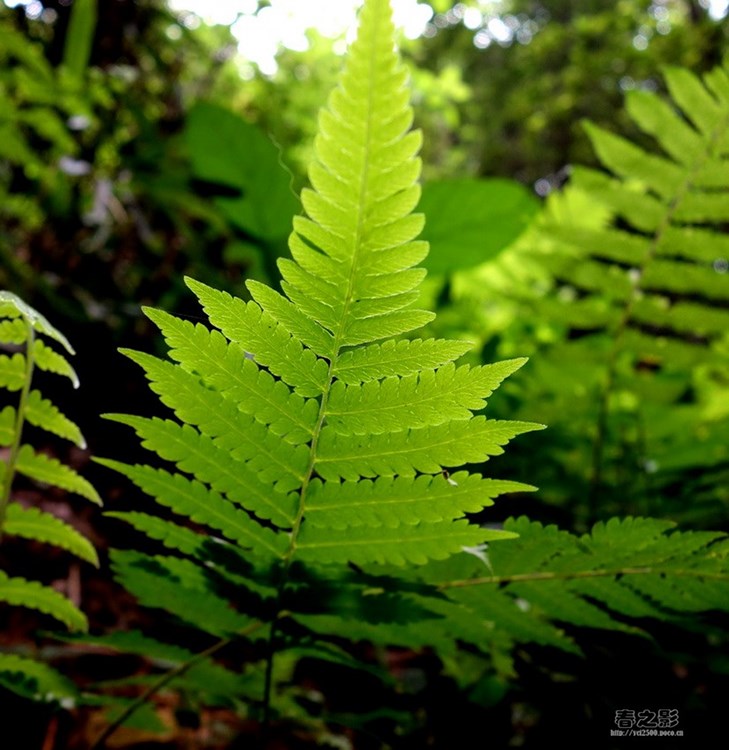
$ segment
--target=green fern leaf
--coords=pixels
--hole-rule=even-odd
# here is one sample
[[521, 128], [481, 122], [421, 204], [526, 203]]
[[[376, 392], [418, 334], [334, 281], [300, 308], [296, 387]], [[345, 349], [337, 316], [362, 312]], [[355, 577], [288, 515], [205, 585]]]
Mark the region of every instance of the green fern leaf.
[[200, 376], [205, 384], [214, 388], [230, 399], [234, 400], [240, 410], [254, 417], [276, 434], [295, 444], [311, 441], [318, 410], [316, 402], [312, 399], [305, 400], [292, 392], [280, 381], [275, 381], [267, 371], [260, 368], [236, 344], [230, 344], [218, 331], [210, 331], [202, 325], [196, 325], [150, 309], [147, 314], [160, 328], [170, 348], [169, 356], [180, 363], [184, 369], [195, 372]]
[[250, 461], [251, 468], [257, 472], [263, 481], [272, 481], [282, 493], [301, 486], [309, 451], [303, 446], [281, 446], [281, 441], [263, 425], [234, 407], [218, 392], [203, 386], [199, 379], [181, 368], [141, 353], [126, 352], [128, 356], [144, 368], [150, 381], [152, 389], [159, 393], [163, 402], [174, 411], [178, 418], [196, 427], [239, 460]]
[[59, 354], [54, 350], [46, 345], [42, 340], [36, 340], [34, 344], [33, 353], [35, 364], [39, 369], [49, 372], [64, 376], [70, 379], [74, 388], [79, 388], [79, 382], [77, 374], [66, 358]]
[[25, 508], [15, 502], [8, 505], [4, 530], [8, 534], [53, 544], [72, 553], [98, 567], [98, 557], [92, 544], [72, 527], [54, 516], [34, 508]]
[[[425, 219], [413, 212], [419, 200], [420, 133], [410, 131], [413, 115], [408, 103], [407, 72], [394, 47], [394, 29], [387, 0], [365, 0], [359, 40], [353, 46], [341, 81], [321, 115], [310, 176], [312, 187], [301, 194], [305, 216], [295, 219], [289, 243], [292, 259], [280, 260], [282, 294], [256, 281], [246, 283], [252, 300], [247, 302], [188, 279], [212, 327], [180, 320], [163, 311], [145, 310], [170, 347], [168, 362], [141, 352], [123, 352], [143, 370], [151, 388], [172, 413], [167, 420], [114, 414], [106, 416], [135, 430], [143, 446], [174, 466], [168, 470], [104, 460], [100, 463], [125, 475], [141, 490], [177, 515], [169, 522], [141, 513], [113, 514], [167, 548], [167, 556], [147, 558], [128, 551], [112, 555], [117, 576], [143, 604], [160, 607], [200, 630], [226, 638], [251, 623], [223, 598], [233, 588], [251, 613], [265, 612], [272, 644], [280, 630], [282, 647], [302, 654], [301, 632], [285, 625], [304, 611], [333, 612], [341, 608], [390, 623], [404, 612], [441, 619], [424, 601], [376, 593], [382, 579], [337, 590], [349, 564], [411, 566], [447, 559], [464, 549], [514, 537], [513, 532], [484, 526], [467, 516], [484, 510], [500, 493], [530, 491], [532, 487], [461, 471], [451, 477], [445, 469], [484, 462], [516, 436], [543, 427], [534, 423], [491, 420], [479, 415], [493, 391], [525, 362], [522, 358], [480, 367], [457, 367], [454, 361], [471, 347], [467, 342], [440, 340], [397, 340], [432, 321], [433, 313], [415, 308], [425, 271], [416, 267], [427, 254], [427, 243], [416, 240]], [[208, 527], [227, 542], [207, 544], [195, 530], [174, 527], [190, 521]], [[412, 588], [446, 598], [422, 583], [405, 583]]]
[[431, 522], [462, 517], [466, 513], [478, 512], [492, 503], [493, 498], [505, 493], [532, 491], [537, 488], [521, 483], [489, 479], [463, 472], [458, 472], [448, 477], [423, 475], [413, 481], [405, 477], [382, 477], [374, 481], [364, 480], [344, 483], [313, 481], [307, 507], [307, 522], [342, 529], [352, 526], [398, 526], [402, 524], [417, 524], [422, 521]]
[[[709, 513], [697, 504], [691, 475], [676, 475], [674, 456], [691, 456], [695, 474], [706, 478], [706, 468], [729, 458], [720, 413], [704, 402], [707, 380], [721, 387], [719, 374], [728, 363], [725, 335], [729, 321], [729, 290], [721, 261], [729, 256], [729, 239], [725, 230], [729, 193], [724, 143], [729, 137], [729, 100], [726, 83], [729, 79], [726, 64], [700, 77], [672, 67], [665, 72], [669, 96], [645, 91], [629, 92], [626, 110], [637, 127], [649, 136], [640, 146], [590, 123], [585, 126], [603, 169], [574, 168], [568, 192], [609, 213], [600, 220], [586, 221], [583, 211], [550, 206], [545, 222], [548, 252], [532, 259], [552, 276], [554, 294], [534, 296], [533, 314], [552, 326], [559, 343], [544, 350], [530, 369], [532, 379], [519, 399], [542, 410], [528, 412], [559, 429], [570, 445], [557, 459], [563, 468], [549, 467], [546, 477], [565, 470], [567, 452], [573, 480], [586, 488], [590, 514], [611, 513], [620, 508], [651, 510], [636, 502], [648, 482], [663, 514], [663, 487], [686, 486], [670, 510], [672, 517], [697, 520], [696, 513]], [[574, 494], [551, 498], [554, 502], [574, 503]]]
[[16, 353], [11, 356], [4, 355], [0, 355], [0, 387], [4, 388], [10, 391], [19, 391], [23, 386], [26, 379], [26, 359], [21, 353]]
[[166, 568], [164, 558], [150, 558], [131, 552], [112, 551], [111, 558], [115, 573], [124, 586], [144, 605], [157, 608], [162, 608], [202, 631], [221, 637], [232, 635], [242, 630], [251, 623], [250, 619], [240, 614], [230, 607], [227, 602], [210, 591], [187, 587], [170, 571]]
[[485, 400], [502, 381], [525, 363], [525, 358], [476, 368], [463, 367], [457, 368], [451, 363], [436, 370], [423, 370], [411, 376], [386, 378], [380, 381], [371, 381], [362, 386], [345, 386], [335, 383], [332, 387], [326, 421], [338, 434], [347, 435], [357, 434], [366, 435], [439, 425], [452, 420], [468, 420], [474, 412], [487, 406]]
[[39, 611], [52, 617], [66, 625], [69, 629], [84, 631], [89, 627], [85, 615], [66, 598], [54, 590], [37, 582], [15, 577], [9, 577], [0, 570], [0, 600], [16, 606], [22, 606]]
[[409, 563], [424, 564], [430, 559], [444, 559], [466, 547], [473, 546], [498, 539], [510, 539], [517, 536], [509, 532], [481, 528], [466, 521], [423, 522], [413, 525], [403, 525], [393, 528], [358, 526], [341, 530], [309, 523], [304, 526], [298, 538], [296, 546], [300, 558], [306, 561], [326, 563], [337, 562], [352, 562], [357, 564], [374, 563], [402, 565]]
[[74, 707], [78, 700], [78, 692], [74, 684], [54, 669], [43, 663], [13, 654], [0, 653], [0, 685], [28, 699], [50, 703], [60, 703], [62, 707], [68, 709]]
[[425, 370], [438, 368], [455, 360], [471, 348], [471, 344], [467, 342], [439, 340], [433, 339], [425, 340], [389, 340], [381, 344], [375, 344], [354, 349], [343, 352], [337, 363], [333, 373], [337, 380], [348, 385], [368, 382], [394, 376], [407, 377]]
[[73, 349], [65, 336], [52, 325], [49, 322], [42, 314], [27, 304], [13, 293], [6, 291], [0, 291], [0, 317], [16, 318], [22, 315], [22, 317], [29, 321], [35, 331], [46, 335], [61, 344], [69, 354], [75, 354]]
[[205, 524], [221, 532], [228, 538], [256, 552], [272, 554], [281, 558], [286, 548], [285, 535], [278, 534], [262, 526], [243, 511], [236, 508], [221, 496], [200, 483], [181, 476], [147, 466], [130, 466], [106, 459], [100, 459], [99, 462], [118, 471], [131, 479], [135, 484], [161, 504], [196, 522]]
[[0, 446], [7, 447], [13, 443], [15, 436], [17, 416], [14, 408], [10, 406], [5, 406], [0, 413]]
[[27, 396], [25, 418], [31, 424], [71, 441], [80, 448], [86, 448], [85, 441], [78, 427], [66, 417], [47, 399], [43, 398], [39, 391], [33, 390]]
[[28, 445], [24, 445], [19, 449], [16, 468], [18, 472], [36, 481], [73, 492], [97, 504], [101, 505], [101, 499], [91, 484], [74, 470], [60, 462], [56, 459], [36, 452]]
[[[645, 618], [673, 620], [687, 613], [729, 608], [729, 557], [726, 536], [711, 532], [676, 532], [674, 523], [653, 519], [629, 518], [596, 524], [591, 534], [579, 537], [522, 519], [505, 523], [505, 529], [519, 535], [513, 542], [489, 546], [489, 569], [474, 559], [467, 568], [459, 571], [463, 578], [455, 580], [449, 578], [449, 561], [434, 569], [430, 580], [441, 578], [440, 587], [458, 607], [465, 607], [476, 619], [493, 618], [495, 625], [517, 641], [529, 641], [534, 637], [514, 627], [511, 609], [494, 610], [494, 587], [521, 612], [521, 621], [536, 620], [543, 624], [549, 621], [569, 623], [573, 626], [641, 633], [630, 621]], [[552, 644], [574, 651], [574, 642], [561, 638]]]
[[[146, 310], [167, 341], [173, 364], [139, 352], [123, 352], [143, 368], [151, 387], [179, 421], [110, 416], [134, 428], [146, 447], [194, 478], [106, 461], [174, 512], [210, 526], [239, 545], [288, 564], [300, 554], [308, 560], [425, 562], [504, 535], [464, 519], [466, 513], [483, 509], [501, 492], [529, 490], [527, 486], [461, 474], [448, 482], [440, 476], [445, 468], [480, 462], [500, 453], [511, 438], [542, 426], [524, 422], [501, 422], [474, 416], [501, 381], [525, 363], [523, 359], [474, 368], [454, 366], [454, 360], [470, 347], [466, 342], [431, 340], [398, 341], [394, 338], [430, 322], [433, 314], [412, 308], [425, 271], [414, 267], [427, 254], [427, 244], [416, 240], [424, 218], [412, 213], [419, 199], [420, 133], [409, 131], [412, 121], [404, 68], [392, 44], [393, 29], [386, 0], [369, 0], [362, 12], [361, 38], [353, 47], [341, 83], [321, 115], [309, 188], [301, 196], [307, 216], [296, 218], [289, 243], [293, 259], [280, 261], [283, 295], [259, 283], [247, 283], [254, 301], [247, 303], [188, 279], [216, 331], [184, 321], [160, 311]], [[262, 520], [278, 525], [281, 532], [261, 525]], [[149, 521], [134, 520], [149, 529]]]
[[199, 433], [188, 425], [180, 425], [169, 420], [151, 419], [121, 415], [106, 415], [110, 419], [131, 426], [143, 441], [143, 446], [155, 452], [165, 459], [176, 462], [178, 468], [192, 475], [232, 501], [261, 517], [283, 527], [291, 527], [295, 519], [296, 503], [295, 495], [278, 493], [260, 479], [257, 473], [251, 469], [250, 464], [237, 460], [227, 451], [220, 447], [210, 438]]
[[145, 534], [150, 538], [161, 542], [165, 547], [176, 550], [184, 554], [195, 556], [199, 555], [204, 541], [207, 537], [180, 525], [148, 514], [137, 512], [106, 512], [106, 516], [124, 521], [137, 530]]
[[482, 416], [466, 421], [452, 421], [442, 426], [400, 432], [351, 437], [336, 434], [335, 430], [325, 428], [322, 432], [315, 466], [318, 474], [325, 479], [341, 478], [356, 480], [360, 477], [392, 476], [396, 475], [413, 476], [418, 472], [429, 474], [439, 473], [445, 467], [459, 466], [467, 462], [473, 463], [482, 462], [493, 456], [503, 454], [503, 446], [515, 436], [534, 430], [543, 429], [542, 425], [527, 423], [487, 420]]
[[293, 387], [301, 396], [318, 397], [324, 391], [328, 376], [328, 366], [325, 360], [318, 358], [312, 350], [305, 347], [280, 323], [254, 303], [231, 297], [228, 293], [216, 290], [192, 279], [187, 279], [187, 284], [197, 296], [212, 324], [220, 329], [227, 338], [241, 346], [259, 364], [267, 367], [278, 374], [284, 382]]
[[[27, 332], [26, 327], [21, 318], [15, 318], [11, 320], [0, 320], [0, 340], [9, 344], [17, 345], [24, 344], [27, 339]], [[2, 314], [2, 308], [0, 305], [0, 317]]]

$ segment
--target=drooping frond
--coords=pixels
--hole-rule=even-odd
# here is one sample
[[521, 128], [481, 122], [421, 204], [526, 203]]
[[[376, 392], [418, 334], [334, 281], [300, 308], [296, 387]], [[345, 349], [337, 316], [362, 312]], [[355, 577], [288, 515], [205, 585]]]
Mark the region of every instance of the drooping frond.
[[475, 558], [460, 573], [463, 577], [453, 580], [445, 569], [430, 579], [456, 606], [467, 609], [475, 620], [493, 622], [492, 627], [513, 641], [528, 641], [510, 626], [510, 618], [517, 618], [530, 628], [542, 632], [542, 641], [572, 651], [575, 642], [557, 627], [559, 623], [582, 627], [636, 631], [636, 621], [648, 618], [679, 621], [684, 615], [714, 609], [729, 610], [729, 541], [725, 535], [713, 532], [678, 532], [672, 522], [643, 518], [612, 519], [595, 525], [590, 534], [578, 536], [520, 518], [506, 523], [505, 528], [519, 535], [512, 543], [491, 545], [488, 552], [489, 567]]
[[[423, 608], [417, 623], [396, 623], [375, 627], [363, 619], [361, 611], [296, 615], [299, 622], [326, 638], [345, 631], [354, 639], [364, 638], [385, 645], [409, 647], [431, 646], [441, 654], [456, 653], [459, 641], [488, 655], [494, 650], [510, 651], [515, 645], [533, 643], [552, 646], [569, 652], [580, 653], [580, 629], [592, 629], [592, 642], [600, 636], [593, 629], [613, 630], [645, 636], [644, 624], [651, 619], [680, 624], [687, 615], [713, 610], [729, 611], [729, 539], [723, 534], [711, 532], [678, 532], [672, 522], [643, 518], [616, 519], [595, 525], [590, 533], [579, 536], [521, 518], [507, 521], [504, 528], [518, 537], [437, 562], [413, 570], [407, 578], [432, 588], [400, 593], [404, 603]], [[375, 584], [370, 596], [378, 596]]]

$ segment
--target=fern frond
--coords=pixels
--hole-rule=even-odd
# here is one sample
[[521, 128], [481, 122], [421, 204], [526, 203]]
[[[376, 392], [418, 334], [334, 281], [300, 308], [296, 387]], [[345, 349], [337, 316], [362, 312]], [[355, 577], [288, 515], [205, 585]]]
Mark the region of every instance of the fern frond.
[[504, 493], [532, 491], [537, 488], [516, 482], [488, 479], [464, 472], [458, 472], [448, 477], [426, 475], [418, 476], [414, 481], [405, 477], [381, 477], [374, 481], [364, 480], [340, 483], [316, 480], [312, 482], [307, 509], [307, 521], [314, 525], [322, 525], [342, 529], [353, 526], [398, 526], [404, 524], [417, 524], [422, 521], [431, 522], [462, 517], [467, 513], [475, 513], [492, 504], [492, 499]]
[[318, 410], [316, 402], [312, 399], [305, 400], [291, 391], [283, 382], [274, 380], [270, 374], [256, 365], [239, 346], [228, 342], [218, 331], [211, 331], [199, 324], [195, 325], [158, 311], [148, 310], [147, 314], [159, 327], [170, 347], [169, 356], [184, 368], [201, 376], [203, 382], [234, 401], [240, 410], [254, 417], [276, 434], [295, 444], [311, 441]]
[[295, 519], [296, 501], [295, 495], [280, 493], [263, 481], [248, 463], [238, 460], [209, 437], [202, 435], [189, 425], [180, 425], [170, 420], [152, 419], [122, 415], [106, 415], [110, 419], [131, 426], [142, 440], [142, 445], [167, 460], [174, 461], [181, 470], [191, 474], [234, 502], [259, 516], [283, 527], [291, 527]]
[[25, 418], [31, 424], [72, 442], [81, 449], [86, 447], [85, 439], [76, 424], [62, 414], [58, 408], [36, 390], [32, 390], [27, 396]]
[[10, 391], [17, 391], [21, 389], [25, 383], [26, 367], [26, 361], [24, 355], [16, 353], [11, 356], [5, 355], [0, 355], [0, 387], [4, 388]]
[[[20, 474], [40, 483], [74, 492], [94, 502], [101, 503], [96, 489], [73, 469], [50, 456], [37, 452], [26, 442], [25, 425], [29, 424], [68, 440], [83, 448], [85, 444], [79, 428], [36, 389], [32, 389], [36, 369], [66, 376], [77, 386], [76, 375], [68, 361], [38, 338], [37, 332], [58, 342], [72, 355], [73, 350], [65, 337], [40, 314], [12, 293], [0, 290], [0, 345], [24, 346], [24, 353], [16, 352], [11, 357], [0, 355], [0, 387], [19, 392], [16, 406], [6, 405], [0, 413], [0, 445], [8, 448], [6, 457], [0, 464], [0, 536], [8, 534], [57, 546], [98, 567], [98, 557], [92, 544], [70, 525], [48, 513], [12, 502], [15, 477]], [[71, 601], [49, 586], [0, 572], [0, 599], [8, 604], [32, 609], [54, 618], [72, 630], [87, 630], [88, 624], [85, 616]], [[77, 695], [66, 680], [45, 665], [7, 655], [0, 654], [0, 683], [33, 700], [58, 700], [71, 706]]]
[[189, 588], [166, 567], [164, 558], [158, 557], [152, 558], [134, 553], [115, 550], [111, 554], [112, 566], [120, 581], [143, 605], [163, 609], [202, 631], [221, 637], [230, 636], [242, 630], [251, 623], [251, 619], [237, 612], [223, 599], [211, 592], [200, 588]]
[[78, 691], [73, 683], [58, 672], [42, 662], [12, 654], [0, 653], [0, 684], [24, 697], [34, 700], [50, 703], [59, 703], [65, 708], [72, 708], [78, 700]]
[[4, 529], [5, 533], [52, 544], [66, 550], [98, 567], [98, 557], [96, 551], [91, 543], [71, 526], [55, 516], [35, 508], [25, 508], [17, 503], [12, 503], [8, 505]]
[[475, 560], [470, 566], [471, 575], [458, 580], [443, 579], [439, 586], [458, 607], [465, 607], [477, 618], [494, 618], [495, 627], [502, 627], [519, 641], [510, 619], [500, 624], [492, 606], [497, 586], [505, 601], [511, 600], [511, 612], [520, 611], [522, 621], [535, 619], [543, 623], [550, 621], [569, 623], [573, 626], [638, 632], [631, 621], [643, 618], [674, 620], [688, 613], [714, 609], [729, 610], [729, 546], [724, 535], [711, 532], [677, 532], [672, 522], [641, 518], [612, 519], [607, 523], [596, 524], [591, 533], [578, 536], [520, 518], [506, 523], [504, 528], [519, 535], [512, 543], [489, 546], [489, 572]]
[[36, 481], [63, 489], [77, 494], [101, 506], [102, 501], [98, 494], [91, 484], [74, 470], [52, 457], [34, 451], [30, 445], [22, 445], [18, 453], [16, 468], [18, 472]]
[[33, 354], [36, 365], [39, 369], [66, 377], [70, 380], [74, 388], [78, 388], [80, 384], [78, 377], [74, 369], [66, 358], [44, 343], [41, 339], [34, 341]]
[[99, 459], [100, 463], [123, 474], [132, 480], [135, 484], [161, 504], [186, 517], [220, 531], [224, 536], [256, 552], [282, 557], [286, 547], [285, 536], [261, 525], [244, 512], [234, 506], [219, 494], [207, 488], [202, 483], [187, 479], [181, 475], [138, 465], [133, 466], [106, 459]]
[[358, 436], [337, 435], [334, 429], [326, 428], [322, 431], [315, 467], [318, 474], [325, 479], [341, 478], [355, 480], [361, 477], [392, 476], [396, 475], [413, 476], [418, 472], [426, 474], [440, 473], [444, 467], [456, 467], [466, 463], [479, 463], [504, 452], [502, 446], [518, 435], [535, 430], [544, 429], [542, 425], [509, 421], [488, 420], [483, 417], [475, 417], [468, 421], [455, 420], [436, 427], [409, 430], [411, 431]]
[[115, 515], [183, 557], [145, 558], [134, 553], [114, 554], [114, 566], [123, 584], [145, 604], [161, 607], [198, 628], [226, 637], [247, 624], [222, 598], [231, 586], [243, 592], [250, 609], [265, 611], [273, 645], [279, 632], [284, 648], [301, 648], [299, 633], [280, 624], [300, 611], [335, 609], [354, 597], [361, 611], [391, 622], [390, 610], [431, 614], [423, 604], [349, 587], [342, 595], [321, 578], [321, 569], [342, 575], [353, 564], [423, 565], [514, 534], [483, 526], [467, 516], [488, 506], [501, 493], [528, 491], [530, 486], [459, 472], [450, 478], [445, 469], [498, 456], [512, 437], [543, 427], [534, 423], [497, 421], [478, 415], [497, 386], [525, 362], [522, 358], [480, 367], [456, 367], [455, 360], [471, 347], [464, 341], [396, 339], [432, 321], [433, 313], [415, 308], [425, 271], [416, 267], [427, 255], [427, 243], [416, 240], [425, 219], [413, 212], [419, 200], [420, 134], [409, 130], [414, 116], [408, 103], [407, 74], [394, 46], [394, 31], [388, 0], [365, 0], [359, 39], [353, 46], [341, 81], [321, 115], [310, 176], [312, 187], [301, 194], [305, 215], [295, 219], [289, 243], [292, 259], [280, 260], [282, 294], [258, 282], [248, 281], [249, 303], [188, 279], [213, 329], [155, 310], [145, 310], [170, 347], [168, 362], [145, 353], [124, 351], [143, 370], [151, 388], [175, 417], [167, 420], [108, 414], [136, 431], [144, 446], [175, 466], [175, 472], [102, 460], [183, 519], [208, 526], [234, 545], [201, 545], [198, 534], [140, 513]]
[[486, 399], [502, 381], [525, 363], [525, 358], [472, 368], [465, 366], [457, 368], [451, 363], [436, 370], [422, 370], [415, 374], [401, 378], [392, 377], [359, 385], [343, 386], [336, 382], [331, 390], [326, 422], [339, 434], [346, 435], [358, 434], [362, 435], [387, 433], [442, 424], [452, 420], [469, 420], [473, 412], [486, 407]]
[[0, 293], [0, 317], [14, 319], [21, 316], [28, 321], [34, 330], [45, 335], [61, 344], [68, 353], [73, 355], [75, 353], [67, 338], [51, 324], [43, 315], [26, 303], [16, 295], [3, 289]]
[[83, 631], [87, 629], [88, 625], [85, 615], [66, 598], [54, 590], [37, 582], [15, 577], [9, 577], [0, 570], [0, 600], [16, 606], [21, 606], [39, 611], [52, 617], [66, 625], [69, 629]]
[[[652, 508], [638, 502], [638, 495], [660, 498], [664, 487], [687, 487], [670, 509], [672, 517], [696, 519], [697, 506], [692, 477], [670, 469], [676, 456], [693, 456], [694, 476], [729, 458], [721, 420], [704, 402], [708, 382], [721, 386], [721, 372], [727, 365], [726, 330], [729, 323], [729, 289], [721, 260], [729, 256], [729, 238], [726, 233], [729, 192], [724, 144], [729, 136], [729, 101], [725, 84], [729, 76], [725, 65], [700, 78], [686, 71], [670, 68], [664, 73], [670, 96], [637, 90], [627, 95], [627, 112], [637, 127], [650, 137], [640, 146], [590, 123], [585, 126], [603, 169], [574, 168], [567, 192], [549, 203], [545, 216], [546, 253], [530, 258], [552, 276], [553, 294], [534, 296], [532, 314], [550, 324], [558, 341], [536, 357], [520, 401], [540, 407], [528, 412], [559, 430], [570, 445], [557, 459], [564, 471], [567, 451], [574, 482], [584, 484], [590, 518], [626, 511], [647, 513]], [[597, 213], [594, 221], [567, 204], [577, 195]], [[693, 451], [692, 446], [713, 444], [713, 450]], [[557, 501], [574, 502], [575, 491]]]

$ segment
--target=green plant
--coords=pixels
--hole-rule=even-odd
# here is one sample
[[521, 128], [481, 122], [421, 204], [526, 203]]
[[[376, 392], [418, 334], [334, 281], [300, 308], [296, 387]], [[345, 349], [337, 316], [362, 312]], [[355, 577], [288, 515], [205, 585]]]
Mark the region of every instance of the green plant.
[[[465, 650], [485, 660], [504, 657], [515, 643], [536, 641], [575, 651], [579, 646], [556, 623], [638, 632], [632, 618], [680, 619], [680, 613], [729, 607], [727, 541], [720, 534], [667, 532], [672, 524], [651, 519], [614, 520], [581, 538], [520, 519], [495, 529], [481, 512], [500, 494], [534, 489], [516, 482], [483, 478], [478, 470], [449, 472], [465, 463], [481, 465], [513, 437], [541, 427], [530, 423], [491, 420], [479, 414], [494, 389], [525, 362], [521, 359], [478, 367], [456, 367], [454, 361], [469, 348], [466, 342], [401, 338], [429, 322], [433, 315], [415, 308], [427, 245], [415, 240], [424, 222], [418, 213], [419, 135], [412, 132], [405, 73], [395, 53], [388, 0], [367, 0], [341, 82], [321, 115], [310, 177], [314, 189], [301, 194], [307, 217], [296, 217], [289, 245], [294, 259], [280, 261], [285, 296], [257, 282], [248, 283], [249, 303], [190, 279], [213, 329], [155, 310], [146, 311], [169, 344], [171, 361], [127, 350], [176, 420], [112, 414], [110, 418], [136, 431], [143, 446], [174, 466], [166, 469], [102, 459], [175, 515], [163, 517], [137, 512], [112, 513], [167, 549], [164, 555], [114, 550], [111, 558], [118, 579], [144, 605], [164, 609], [188, 627], [178, 629], [179, 640], [207, 644], [198, 654], [137, 632], [90, 640], [175, 665], [157, 677], [130, 678], [146, 688], [113, 719], [97, 746], [159, 688], [172, 684], [209, 702], [244, 703], [265, 724], [284, 715], [311, 721], [295, 688], [294, 667], [306, 658], [389, 676], [357, 651], [357, 642], [432, 648], [443, 659], [458, 660]], [[244, 662], [240, 676], [205, 660], [236, 644], [225, 663]], [[201, 679], [203, 669], [217, 669], [219, 682]]]
[[[61, 413], [55, 405], [32, 386], [35, 369], [65, 376], [77, 387], [78, 379], [67, 359], [36, 335], [41, 334], [59, 344], [71, 355], [73, 350], [65, 337], [40, 314], [9, 291], [0, 291], [0, 344], [14, 352], [0, 355], [0, 385], [7, 391], [18, 394], [17, 405], [5, 405], [0, 414], [0, 446], [7, 451], [7, 457], [0, 465], [0, 536], [13, 536], [55, 545], [94, 565], [99, 565], [96, 552], [91, 543], [71, 526], [50, 513], [26, 505], [14, 499], [15, 479], [19, 475], [43, 486], [56, 487], [79, 495], [93, 502], [100, 503], [100, 498], [92, 486], [72, 468], [32, 446], [25, 435], [27, 425], [70, 441], [82, 449], [86, 445], [77, 426]], [[68, 599], [49, 586], [0, 572], [0, 600], [9, 604], [29, 608], [54, 618], [71, 630], [82, 631], [89, 627], [85, 615]], [[46, 665], [16, 654], [4, 653], [0, 655], [0, 684], [29, 697], [49, 701], [73, 698], [76, 693], [74, 686]]]
[[645, 148], [588, 123], [586, 128], [605, 171], [575, 167], [568, 190], [552, 198], [536, 231], [541, 233], [540, 252], [520, 252], [516, 263], [544, 269], [549, 291], [530, 294], [528, 319], [538, 320], [548, 344], [537, 350], [534, 368], [520, 383], [519, 401], [537, 405], [537, 416], [551, 425], [561, 449], [540, 465], [540, 483], [554, 499], [571, 504], [581, 522], [619, 512], [654, 513], [659, 507], [676, 519], [700, 525], [725, 521], [728, 496], [724, 489], [729, 458], [727, 416], [728, 313], [729, 287], [726, 281], [728, 194], [726, 159], [729, 130], [729, 74], [726, 66], [714, 69], [701, 80], [684, 69], [670, 68], [664, 73], [671, 100], [647, 91], [632, 91], [627, 98], [627, 112], [637, 126], [655, 141]]

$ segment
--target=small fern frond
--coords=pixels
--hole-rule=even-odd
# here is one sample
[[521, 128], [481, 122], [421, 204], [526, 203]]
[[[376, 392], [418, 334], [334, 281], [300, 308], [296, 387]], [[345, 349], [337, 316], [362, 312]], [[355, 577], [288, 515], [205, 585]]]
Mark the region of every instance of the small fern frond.
[[73, 469], [54, 458], [34, 451], [30, 445], [22, 445], [18, 451], [16, 469], [21, 474], [43, 484], [57, 487], [79, 495], [99, 505], [103, 504], [101, 498], [90, 483]]
[[40, 392], [33, 389], [28, 395], [25, 414], [27, 422], [31, 424], [72, 442], [78, 447], [82, 449], [86, 447], [85, 441], [78, 427], [70, 420], [62, 414], [58, 408], [47, 399], [43, 398]]
[[133, 466], [106, 459], [99, 459], [100, 463], [125, 475], [141, 489], [161, 504], [197, 523], [201, 523], [219, 531], [226, 537], [255, 552], [283, 557], [287, 543], [284, 537], [258, 523], [244, 511], [236, 508], [219, 494], [209, 489], [202, 483], [188, 479], [179, 474], [174, 474], [147, 466]]
[[80, 384], [76, 372], [66, 358], [47, 345], [40, 339], [35, 341], [34, 350], [35, 364], [41, 370], [67, 377], [71, 381], [74, 388], [78, 388]]
[[[51, 324], [43, 315], [26, 303], [16, 295], [8, 291], [0, 290], [0, 317], [12, 320], [21, 318], [29, 324], [34, 331], [45, 335], [61, 344], [68, 354], [75, 354], [74, 350], [66, 337]], [[25, 336], [23, 341], [28, 340]]]
[[191, 584], [189, 579], [183, 582], [168, 566], [164, 557], [152, 558], [130, 552], [113, 551], [111, 557], [113, 569], [120, 582], [145, 606], [163, 609], [204, 632], [220, 637], [231, 636], [251, 625], [251, 619], [235, 611], [224, 599], [205, 589]]
[[295, 495], [272, 492], [270, 485], [263, 481], [249, 463], [238, 460], [208, 436], [199, 433], [189, 425], [181, 425], [170, 420], [152, 419], [122, 415], [106, 415], [110, 419], [131, 426], [142, 440], [142, 445], [167, 460], [175, 462], [179, 469], [192, 475], [229, 499], [259, 516], [283, 527], [291, 527], [295, 519], [296, 501]]
[[74, 684], [54, 669], [43, 663], [13, 654], [0, 653], [0, 685], [31, 700], [49, 703], [58, 703], [65, 708], [72, 708], [78, 701], [78, 692]]
[[52, 617], [65, 625], [71, 630], [87, 630], [88, 624], [85, 615], [64, 596], [52, 589], [37, 582], [15, 577], [9, 577], [0, 570], [0, 600], [12, 605], [25, 607], [39, 611]]
[[543, 429], [541, 425], [509, 421], [488, 420], [484, 417], [475, 417], [467, 421], [457, 420], [435, 427], [399, 432], [358, 436], [339, 435], [332, 429], [322, 432], [316, 464], [316, 471], [323, 479], [332, 480], [342, 478], [355, 481], [360, 477], [393, 476], [397, 475], [414, 476], [418, 473], [431, 474], [439, 473], [446, 467], [456, 467], [466, 463], [479, 463], [504, 452], [502, 446], [518, 435], [534, 430]]
[[[553, 294], [534, 296], [532, 314], [552, 325], [556, 342], [535, 358], [531, 390], [522, 393], [523, 403], [538, 404], [538, 416], [564, 435], [577, 457], [572, 463], [578, 473], [572, 481], [584, 482], [590, 519], [624, 511], [647, 513], [646, 496], [660, 497], [662, 487], [685, 487], [670, 510], [672, 516], [697, 522], [697, 486], [685, 470], [705, 476], [729, 460], [724, 422], [703, 403], [707, 383], [721, 390], [727, 358], [726, 333], [729, 322], [729, 293], [723, 261], [729, 256], [728, 218], [729, 194], [725, 146], [729, 132], [729, 70], [724, 64], [700, 78], [685, 70], [670, 68], [664, 72], [669, 96], [646, 91], [630, 91], [625, 106], [636, 127], [648, 136], [641, 145], [587, 122], [586, 129], [603, 169], [573, 168], [569, 189], [548, 202], [542, 241], [548, 251], [529, 259], [552, 274]], [[581, 196], [582, 205], [595, 211], [595, 221], [573, 199]], [[709, 501], [721, 511], [719, 499]]]
[[98, 567], [98, 556], [95, 549], [91, 543], [71, 526], [60, 519], [48, 513], [35, 508], [25, 508], [17, 503], [10, 503], [7, 509], [6, 520], [4, 530], [6, 534], [51, 544], [66, 550]]

